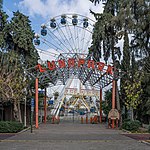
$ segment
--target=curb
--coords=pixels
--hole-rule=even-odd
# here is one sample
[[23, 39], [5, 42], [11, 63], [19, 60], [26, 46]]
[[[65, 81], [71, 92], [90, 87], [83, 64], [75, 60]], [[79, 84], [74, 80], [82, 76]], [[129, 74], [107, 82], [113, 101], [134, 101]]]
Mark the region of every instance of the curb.
[[146, 132], [144, 133], [140, 132], [142, 133], [138, 132], [140, 133], [136, 132], [132, 132], [124, 129], [121, 129], [122, 131], [127, 133], [130, 134], [150, 134], [150, 133]]
[[150, 140], [143, 141], [143, 140], [140, 142], [146, 144], [150, 146]]
[[127, 130], [123, 129], [121, 130], [124, 132], [130, 134], [131, 134], [133, 133]]
[[17, 133], [18, 134], [22, 133], [30, 129], [32, 127], [28, 127], [24, 129]]
[[[17, 133], [18, 134], [25, 132], [30, 129], [31, 129], [31, 126], [30, 126], [26, 128]], [[35, 128], [35, 125], [32, 125], [32, 128]], [[43, 123], [41, 122], [40, 122], [39, 125]]]

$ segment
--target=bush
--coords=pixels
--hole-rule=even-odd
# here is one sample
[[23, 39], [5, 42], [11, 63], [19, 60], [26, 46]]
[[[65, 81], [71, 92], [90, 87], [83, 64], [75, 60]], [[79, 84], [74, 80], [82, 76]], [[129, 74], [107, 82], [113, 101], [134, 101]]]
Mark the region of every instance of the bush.
[[20, 131], [24, 129], [24, 128], [23, 124], [18, 122], [12, 121], [0, 121], [0, 133], [15, 133]]
[[47, 116], [47, 121], [50, 121], [51, 123], [52, 117], [51, 115], [50, 115]]
[[123, 129], [133, 132], [138, 131], [140, 126], [141, 126], [140, 120], [139, 122], [138, 120], [132, 121], [131, 120], [123, 122], [122, 127]]

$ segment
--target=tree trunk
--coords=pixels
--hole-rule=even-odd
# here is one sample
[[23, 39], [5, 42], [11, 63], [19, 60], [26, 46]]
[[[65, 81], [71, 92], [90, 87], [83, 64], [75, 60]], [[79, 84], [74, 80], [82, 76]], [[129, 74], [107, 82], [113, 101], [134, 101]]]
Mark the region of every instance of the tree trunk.
[[22, 123], [22, 119], [20, 106], [20, 101], [18, 101], [18, 118], [20, 123]]
[[133, 122], [134, 119], [133, 108], [130, 108], [131, 114], [131, 119]]
[[15, 121], [19, 121], [18, 112], [17, 103], [18, 102], [14, 101], [14, 106], [13, 113]]
[[119, 93], [117, 83], [116, 81], [116, 99], [117, 105], [117, 109], [120, 113], [121, 110], [120, 103]]
[[18, 101], [19, 102], [15, 101], [14, 102], [14, 108], [13, 112], [15, 121], [20, 121], [18, 122], [22, 123], [21, 111], [20, 106], [20, 102]]

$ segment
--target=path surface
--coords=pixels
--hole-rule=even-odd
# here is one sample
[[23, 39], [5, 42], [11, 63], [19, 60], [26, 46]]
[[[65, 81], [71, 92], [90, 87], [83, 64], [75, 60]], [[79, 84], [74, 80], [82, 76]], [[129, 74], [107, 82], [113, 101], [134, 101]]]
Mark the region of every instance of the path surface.
[[39, 129], [34, 129], [32, 134], [31, 132], [30, 134], [30, 130], [20, 133], [3, 140], [0, 140], [0, 150], [150, 150], [150, 146], [139, 141], [133, 139], [122, 134], [123, 132], [119, 130], [106, 129], [105, 125], [95, 124], [83, 124], [68, 122], [62, 122], [59, 124], [43, 124], [39, 125]]

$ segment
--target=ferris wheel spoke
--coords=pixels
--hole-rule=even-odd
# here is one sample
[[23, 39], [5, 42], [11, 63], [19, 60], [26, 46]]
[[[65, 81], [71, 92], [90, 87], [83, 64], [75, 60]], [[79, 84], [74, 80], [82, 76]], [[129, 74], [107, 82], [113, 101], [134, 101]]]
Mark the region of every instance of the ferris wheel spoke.
[[[70, 42], [61, 27], [60, 27], [58, 23], [58, 27], [59, 27], [60, 31], [59, 30], [57, 30], [59, 33], [60, 36], [67, 45], [69, 44], [70, 48], [72, 48], [72, 45], [70, 44]], [[69, 52], [71, 52], [71, 50], [70, 49], [68, 49]], [[63, 34], [64, 38], [62, 37]], [[64, 40], [65, 37], [65, 40]], [[61, 31], [61, 33], [60, 32]], [[61, 33], [62, 33], [62, 34]], [[67, 43], [66, 42], [67, 42]]]
[[[61, 49], [51, 42], [43, 38], [43, 43], [45, 44], [50, 48], [52, 48], [56, 51], [59, 52], [60, 49], [61, 51]], [[50, 47], [50, 45], [51, 45], [51, 46]], [[53, 47], [54, 47], [55, 48], [53, 48]], [[63, 52], [63, 49], [62, 50]], [[64, 52], [65, 52], [65, 51], [64, 50]]]
[[[75, 45], [75, 41], [73, 37], [74, 37], [72, 32], [71, 31], [70, 24], [69, 26], [67, 21], [67, 27], [69, 31], [70, 35], [70, 39], [73, 39], [71, 41], [73, 46], [75, 47], [71, 49], [75, 52], [75, 50], [74, 50], [76, 46]], [[67, 30], [67, 29], [66, 28], [66, 30]]]
[[85, 36], [88, 37], [86, 41], [85, 39], [85, 43], [83, 52], [84, 54], [87, 49], [88, 51], [88, 47], [91, 46], [89, 44], [91, 40], [92, 36], [91, 38], [91, 34]]
[[75, 50], [77, 54], [77, 40], [76, 31], [75, 27], [76, 29], [76, 27], [74, 25], [74, 34], [75, 46]]
[[76, 30], [75, 28], [75, 33], [76, 45], [76, 51], [78, 54], [79, 50], [79, 35], [77, 31], [78, 31], [78, 29], [75, 25]]
[[54, 58], [58, 57], [59, 54], [57, 53], [51, 52], [47, 50], [44, 50], [40, 48], [37, 49], [39, 52], [52, 57]]
[[82, 49], [84, 48], [84, 44], [85, 34], [85, 29], [83, 35], [83, 36], [81, 40], [82, 44], [82, 45], [81, 51], [85, 51]]
[[[47, 41], [49, 40], [43, 39], [43, 43], [49, 47], [51, 49], [53, 46], [53, 51], [57, 51], [57, 53], [63, 53], [63, 52], [65, 53], [68, 52], [64, 50], [66, 49], [60, 48], [58, 46], [59, 45], [60, 46], [58, 43], [56, 47], [56, 45], [51, 42]], [[68, 55], [70, 55], [69, 53]]]
[[78, 41], [78, 53], [80, 53], [80, 37], [79, 28], [77, 28]]
[[[55, 40], [56, 43], [61, 46], [62, 49], [64, 50], [65, 53], [65, 51], [64, 48], [61, 45], [63, 45], [66, 49], [70, 49], [53, 32], [48, 29], [51, 32], [47, 34], [51, 37], [52, 37], [53, 40]], [[53, 38], [53, 37], [55, 37]], [[60, 44], [62, 44], [60, 45]], [[57, 40], [56, 40], [57, 39]]]
[[80, 29], [82, 28], [78, 28], [77, 31], [78, 36], [79, 34], [78, 39], [78, 53], [82, 53], [82, 49], [81, 51], [82, 47], [82, 42], [81, 44], [82, 36], [81, 37], [83, 30]]

